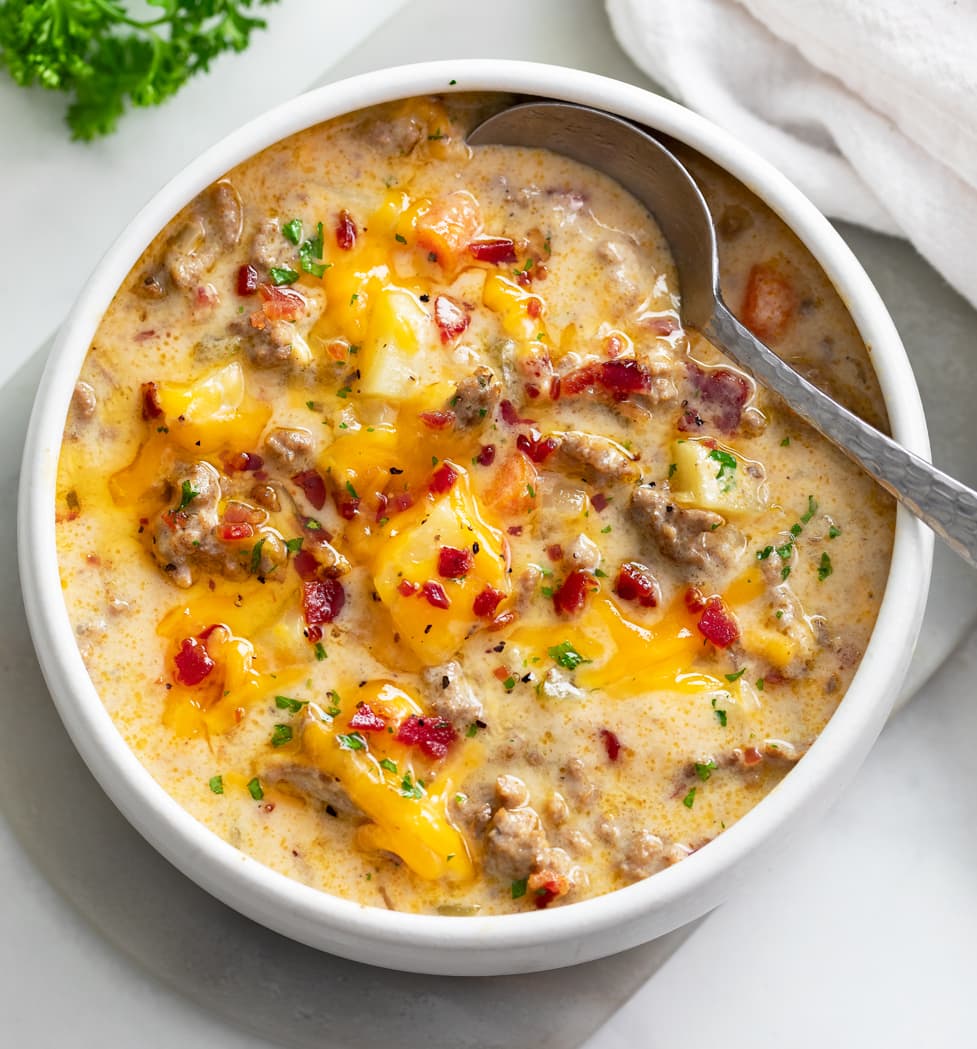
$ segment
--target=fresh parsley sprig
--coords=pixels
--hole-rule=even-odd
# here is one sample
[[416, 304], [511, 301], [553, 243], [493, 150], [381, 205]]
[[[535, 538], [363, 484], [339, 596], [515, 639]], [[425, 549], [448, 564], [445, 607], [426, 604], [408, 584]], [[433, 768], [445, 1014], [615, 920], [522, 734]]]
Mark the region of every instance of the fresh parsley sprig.
[[155, 19], [134, 19], [120, 0], [0, 0], [0, 65], [5, 66], [15, 82], [24, 87], [34, 84], [72, 96], [66, 118], [74, 139], [89, 140], [113, 131], [128, 105], [153, 106], [171, 97], [196, 73], [207, 70], [214, 59], [226, 51], [242, 51], [249, 45], [251, 33], [267, 24], [250, 13], [253, 7], [270, 5], [278, 0], [146, 0], [161, 12]]

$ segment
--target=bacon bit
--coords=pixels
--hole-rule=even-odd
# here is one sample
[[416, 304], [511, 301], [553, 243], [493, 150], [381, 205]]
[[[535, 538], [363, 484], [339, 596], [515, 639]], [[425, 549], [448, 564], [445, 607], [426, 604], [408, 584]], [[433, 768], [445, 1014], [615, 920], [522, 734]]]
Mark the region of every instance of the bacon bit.
[[397, 512], [403, 512], [410, 508], [414, 503], [415, 499], [412, 493], [406, 491], [397, 493], [393, 498], [394, 507]]
[[320, 626], [316, 625], [308, 627], [305, 632], [306, 637], [310, 643], [314, 644], [320, 641], [323, 636], [323, 632]]
[[359, 498], [347, 498], [337, 496], [335, 500], [338, 514], [345, 520], [351, 521], [358, 515], [361, 501]]
[[498, 681], [503, 681], [512, 676], [513, 676], [506, 666], [500, 666], [493, 671], [493, 675]]
[[293, 563], [296, 570], [300, 577], [305, 581], [309, 581], [314, 579], [318, 576], [319, 562], [311, 552], [304, 546], [293, 556]]
[[727, 368], [702, 369], [690, 361], [687, 365], [688, 377], [698, 396], [698, 404], [688, 404], [678, 423], [678, 429], [683, 432], [694, 432], [703, 426], [726, 433], [732, 433], [739, 425], [744, 407], [750, 396], [751, 388], [745, 377]]
[[615, 358], [620, 356], [624, 351], [626, 347], [624, 342], [619, 335], [609, 335], [604, 340], [603, 345], [606, 355], [610, 358]]
[[459, 475], [458, 472], [448, 463], [446, 462], [441, 464], [431, 477], [429, 484], [429, 491], [435, 494], [443, 494], [451, 489]]
[[146, 382], [141, 385], [142, 409], [141, 413], [143, 419], [148, 421], [163, 416], [163, 410], [158, 398], [158, 387], [156, 382]]
[[601, 513], [609, 505], [610, 501], [607, 496], [603, 493], [598, 492], [591, 496], [590, 501], [596, 512]]
[[527, 313], [531, 318], [536, 319], [540, 317], [542, 312], [542, 301], [538, 298], [532, 297], [527, 300], [526, 307]]
[[473, 602], [472, 610], [475, 615], [484, 618], [489, 617], [493, 615], [498, 605], [503, 599], [505, 595], [501, 592], [487, 585], [484, 589], [477, 594]]
[[412, 596], [420, 591], [421, 588], [419, 584], [410, 581], [406, 579], [402, 579], [398, 585], [397, 589], [400, 594], [405, 597]]
[[704, 608], [706, 603], [705, 596], [699, 588], [692, 586], [685, 591], [684, 599], [687, 609], [692, 613], [700, 611]]
[[599, 584], [593, 575], [581, 569], [574, 569], [557, 590], [553, 594], [553, 601], [555, 612], [573, 615], [579, 613], [585, 605], [588, 594], [599, 590]]
[[224, 462], [225, 472], [229, 473], [238, 472], [251, 472], [261, 470], [264, 464], [263, 458], [257, 454], [245, 452], [238, 452]]
[[436, 581], [428, 580], [421, 587], [422, 596], [434, 607], [441, 609], [448, 609], [450, 606], [450, 601], [442, 585]]
[[195, 293], [195, 303], [196, 307], [209, 309], [214, 307], [219, 303], [220, 299], [217, 290], [211, 282], [197, 287]]
[[567, 894], [570, 887], [568, 879], [548, 868], [545, 868], [529, 876], [527, 883], [528, 890], [532, 893], [536, 909], [544, 909], [555, 900]]
[[325, 482], [321, 475], [314, 469], [309, 469], [292, 476], [291, 480], [302, 490], [310, 504], [317, 510], [323, 509], [326, 499], [326, 489]]
[[468, 549], [460, 549], [447, 546], [442, 546], [439, 551], [438, 558], [438, 572], [441, 577], [449, 579], [457, 579], [462, 578], [474, 567], [474, 556]]
[[499, 237], [490, 237], [471, 241], [468, 246], [468, 250], [472, 257], [479, 261], [496, 264], [516, 262], [517, 258], [514, 241], [509, 238]]
[[719, 648], [726, 648], [739, 638], [739, 630], [735, 620], [720, 597], [713, 595], [707, 600], [698, 622], [698, 628], [704, 637]]
[[242, 297], [248, 297], [254, 295], [258, 289], [258, 271], [253, 265], [245, 264], [240, 267], [237, 274], [236, 283], [237, 294]]
[[249, 522], [226, 522], [218, 525], [216, 529], [217, 538], [222, 541], [238, 541], [254, 537], [254, 528]]
[[193, 687], [199, 685], [213, 670], [216, 665], [210, 656], [204, 643], [194, 636], [182, 639], [179, 649], [174, 657], [176, 671], [175, 675], [178, 682], [186, 686]]
[[615, 401], [624, 401], [629, 394], [649, 390], [651, 383], [651, 376], [647, 369], [632, 357], [588, 364], [574, 370], [563, 377], [561, 387], [562, 393], [569, 395], [577, 395], [599, 387], [609, 391]]
[[411, 714], [398, 728], [395, 739], [410, 746], [417, 746], [424, 754], [433, 759], [440, 759], [446, 756], [451, 745], [457, 738], [457, 733], [451, 723], [441, 718], [426, 718]]
[[763, 755], [755, 746], [748, 746], [743, 749], [743, 764], [748, 767], [754, 766], [763, 761]]
[[490, 622], [488, 629], [491, 631], [499, 631], [506, 628], [516, 621], [517, 614], [514, 610], [510, 609], [501, 613]]
[[303, 609], [306, 622], [310, 626], [333, 622], [344, 607], [346, 595], [341, 583], [334, 579], [303, 581]]
[[674, 316], [668, 314], [664, 314], [653, 318], [645, 318], [642, 322], [642, 327], [648, 330], [650, 334], [661, 337], [666, 337], [672, 334], [680, 328], [678, 321]]
[[251, 325], [257, 328], [264, 328], [265, 321], [284, 320], [293, 321], [306, 310], [306, 300], [298, 291], [284, 286], [280, 287], [263, 283], [258, 286], [258, 291], [263, 303], [262, 310], [251, 316]]
[[642, 607], [657, 608], [659, 600], [659, 590], [657, 582], [646, 567], [636, 562], [626, 562], [621, 565], [615, 584], [614, 592], [624, 600], [637, 601]]
[[434, 319], [440, 331], [442, 343], [447, 343], [461, 335], [468, 327], [470, 323], [470, 318], [467, 312], [454, 300], [447, 296], [439, 295], [435, 298], [434, 307]]
[[559, 401], [561, 394], [561, 377], [557, 375], [551, 378], [549, 396], [554, 401]]
[[228, 523], [237, 524], [243, 523], [256, 524], [261, 522], [264, 516], [263, 511], [257, 510], [243, 503], [233, 501], [228, 503], [223, 515], [223, 520]]
[[476, 461], [483, 466], [490, 466], [494, 462], [496, 453], [496, 448], [494, 444], [489, 444], [481, 447], [480, 451], [476, 457]]
[[352, 249], [355, 244], [357, 237], [357, 227], [349, 211], [343, 209], [339, 214], [336, 229], [336, 238], [338, 246], [341, 250], [347, 251]]
[[427, 411], [419, 413], [419, 419], [429, 428], [435, 430], [443, 430], [453, 426], [456, 420], [455, 412], [448, 410], [442, 411]]
[[147, 330], [142, 330], [136, 333], [134, 337], [135, 341], [142, 343], [148, 341], [157, 335], [155, 329], [145, 329]]
[[386, 719], [377, 714], [365, 703], [360, 703], [349, 721], [348, 727], [353, 730], [372, 732], [383, 731], [386, 727]]
[[621, 744], [617, 735], [612, 731], [603, 727], [600, 731], [601, 739], [607, 753], [609, 760], [613, 762], [617, 762], [621, 749]]
[[552, 544], [546, 548], [547, 555], [552, 562], [560, 562], [563, 558], [563, 547], [559, 544]]
[[525, 392], [530, 399], [537, 399], [540, 395], [540, 388], [534, 384], [527, 384], [525, 387]]
[[519, 433], [516, 440], [516, 447], [527, 455], [535, 463], [539, 464], [543, 462], [555, 451], [559, 448], [559, 442], [556, 438], [550, 437], [544, 438], [535, 430], [528, 435]]
[[513, 525], [507, 527], [507, 533], [512, 536], [521, 536], [523, 531], [523, 525]]
[[765, 341], [774, 340], [783, 335], [792, 321], [797, 305], [797, 297], [792, 284], [769, 263], [753, 265], [749, 275], [741, 311], [742, 321], [757, 337]]
[[510, 425], [531, 425], [536, 421], [528, 418], [520, 418], [514, 406], [511, 401], [506, 399], [501, 401], [500, 406], [500, 413], [504, 422]]

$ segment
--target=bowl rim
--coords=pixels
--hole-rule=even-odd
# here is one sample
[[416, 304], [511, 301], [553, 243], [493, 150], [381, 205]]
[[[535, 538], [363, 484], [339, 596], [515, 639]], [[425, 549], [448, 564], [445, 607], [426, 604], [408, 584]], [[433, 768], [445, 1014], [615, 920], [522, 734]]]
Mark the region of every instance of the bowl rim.
[[[228, 135], [189, 164], [152, 197], [114, 242], [89, 278], [56, 338], [35, 399], [24, 452], [18, 506], [18, 552], [27, 618], [45, 679], [73, 742], [107, 794], [128, 819], [166, 858], [208, 891], [259, 922], [313, 946], [356, 959], [383, 963], [423, 972], [462, 972], [457, 956], [475, 950], [497, 961], [471, 965], [472, 972], [515, 972], [584, 960], [631, 946], [703, 913], [725, 896], [723, 877], [811, 811], [833, 801], [880, 731], [905, 672], [921, 624], [932, 559], [933, 534], [902, 508], [898, 508], [890, 573], [867, 651], [842, 702], [801, 763], [761, 802], [703, 849], [654, 877], [568, 907], [506, 915], [461, 918], [401, 913], [355, 903], [300, 884], [236, 850], [179, 806], [144, 768], [120, 735], [87, 674], [68, 619], [59, 574], [55, 535], [55, 482], [63, 427], [74, 383], [103, 312], [140, 253], [179, 209], [224, 172], [267, 146], [311, 125], [386, 101], [433, 93], [490, 91], [541, 96], [595, 106], [644, 124], [700, 151], [750, 188], [793, 229], [838, 289], [872, 355], [896, 440], [923, 458], [929, 457], [929, 442], [918, 389], [895, 326], [860, 263], [828, 220], [772, 165], [705, 118], [645, 89], [570, 68], [518, 61], [462, 59], [421, 63], [379, 70], [325, 85], [276, 107]], [[657, 915], [657, 932], [647, 933], [649, 915]], [[531, 960], [543, 951], [546, 964]]]

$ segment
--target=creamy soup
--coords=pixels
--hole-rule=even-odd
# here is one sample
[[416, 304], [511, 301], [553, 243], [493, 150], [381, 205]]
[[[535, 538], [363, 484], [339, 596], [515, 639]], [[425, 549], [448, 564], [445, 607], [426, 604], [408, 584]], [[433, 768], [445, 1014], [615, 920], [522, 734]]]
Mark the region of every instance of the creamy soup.
[[[523, 911], [580, 901], [650, 876], [704, 846], [769, 793], [802, 757], [841, 700], [871, 633], [887, 572], [894, 518], [890, 500], [845, 459], [680, 322], [675, 274], [666, 243], [645, 210], [602, 174], [540, 150], [465, 146], [465, 131], [507, 100], [492, 96], [417, 99], [350, 115], [290, 137], [231, 171], [178, 214], [147, 249], [106, 312], [85, 361], [65, 429], [58, 479], [58, 543], [66, 604], [90, 675], [120, 733], [157, 781], [194, 817], [239, 849], [302, 883], [365, 904], [450, 915]], [[795, 364], [878, 425], [886, 421], [866, 350], [836, 293], [798, 241], [739, 184], [690, 155], [718, 222], [724, 293], [746, 324]]]

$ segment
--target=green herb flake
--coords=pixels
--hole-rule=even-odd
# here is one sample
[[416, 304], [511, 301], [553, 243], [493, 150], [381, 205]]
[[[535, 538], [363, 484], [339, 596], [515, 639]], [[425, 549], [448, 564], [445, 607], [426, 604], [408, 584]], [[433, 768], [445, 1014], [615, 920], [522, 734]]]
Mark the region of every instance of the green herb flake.
[[347, 481], [345, 484], [345, 488], [349, 495], [354, 499], [360, 499], [355, 488], [351, 482]]
[[446, 138], [439, 126], [434, 133], [427, 136], [428, 141], [436, 141]]
[[322, 526], [320, 522], [315, 519], [307, 518], [304, 523], [305, 528], [312, 531], [318, 531], [322, 530]]
[[791, 440], [790, 436], [785, 436], [780, 443], [780, 447], [786, 447], [790, 446]]
[[286, 550], [291, 554], [296, 554], [301, 550], [304, 539], [301, 537], [296, 537], [286, 541], [285, 544]]
[[593, 574], [598, 578], [607, 578], [607, 573], [600, 568], [596, 568]]
[[293, 714], [300, 712], [303, 707], [307, 705], [307, 701], [303, 701], [289, 697], [276, 694], [275, 699], [276, 708], [286, 710]]
[[823, 552], [821, 556], [817, 572], [819, 582], [822, 582], [828, 578], [833, 572], [833, 568], [830, 557], [827, 552]]
[[703, 782], [707, 782], [713, 771], [717, 769], [717, 764], [713, 759], [709, 759], [706, 763], [695, 763], [695, 772], [698, 778]]
[[541, 592], [545, 597], [550, 598], [553, 596], [554, 590], [553, 586], [544, 586], [541, 588]]
[[511, 692], [515, 688], [516, 682], [515, 677], [510, 676], [502, 681], [503, 686], [507, 692]]
[[297, 218], [293, 218], [282, 227], [282, 232], [286, 239], [294, 245], [298, 245], [301, 239], [303, 225], [301, 220]]
[[721, 726], [725, 728], [727, 725], [727, 711], [724, 709], [718, 709], [716, 705], [717, 701], [717, 697], [713, 697], [711, 703], [714, 713]]
[[337, 734], [336, 739], [341, 749], [353, 751], [365, 749], [366, 743], [362, 735], [356, 732], [348, 734]]
[[842, 530], [836, 525], [832, 524], [829, 528], [828, 535], [829, 539], [834, 539], [842, 534]]
[[359, 297], [358, 293], [353, 293], [350, 298], [349, 305], [351, 306], [357, 301]]
[[526, 488], [527, 493], [530, 498], [535, 500], [536, 493], [534, 487], [530, 484], [527, 483]]
[[757, 690], [763, 691], [765, 687], [765, 683], [764, 678], [760, 677], [755, 683]]
[[293, 732], [291, 727], [286, 724], [276, 724], [273, 728], [271, 743], [273, 747], [277, 748], [291, 742], [293, 738]]
[[317, 259], [321, 260], [323, 256], [323, 225], [320, 221], [316, 227], [316, 234], [302, 243], [299, 249], [299, 254], [301, 266], [304, 271], [318, 278], [322, 277], [325, 271], [331, 265], [314, 261]]
[[315, 657], [317, 661], [323, 661], [327, 659], [327, 653], [321, 641], [315, 644], [314, 649]]
[[415, 800], [420, 800], [424, 795], [424, 786], [421, 780], [414, 781], [411, 772], [407, 771], [404, 775], [401, 782], [401, 796]]
[[209, 779], [209, 789], [216, 795], [222, 795], [224, 792], [224, 788], [222, 775], [215, 775]]
[[468, 727], [466, 731], [466, 738], [473, 738], [477, 736], [478, 730], [478, 725], [473, 722]]
[[770, 557], [774, 550], [773, 545], [769, 545], [764, 548], [756, 552], [756, 556], [757, 560], [765, 560]]
[[601, 534], [608, 534], [612, 532], [612, 525], [608, 525], [601, 529]]
[[690, 809], [694, 806], [697, 787], [692, 787], [685, 796], [682, 802], [684, 806]]
[[290, 285], [299, 279], [299, 273], [289, 267], [271, 267], [269, 271], [273, 284], [277, 286]]
[[250, 575], [257, 575], [260, 569], [262, 556], [262, 549], [266, 541], [266, 537], [261, 537], [254, 545], [251, 552], [250, 563]]
[[784, 565], [781, 570], [781, 580], [783, 581], [787, 579], [791, 573], [791, 566], [787, 565]]
[[395, 241], [401, 244], [406, 244], [407, 242], [406, 238], [401, 235], [398, 232], [395, 236]]
[[710, 450], [708, 457], [720, 464], [719, 470], [716, 475], [716, 479], [722, 479], [726, 473], [727, 470], [731, 472], [736, 470], [737, 466], [737, 460], [730, 454], [718, 448]]
[[668, 473], [669, 480], [676, 472], [678, 468], [678, 464], [673, 462], [669, 464]]
[[522, 898], [526, 895], [528, 884], [528, 878], [525, 878], [517, 880], [511, 882], [511, 897], [513, 900]]
[[352, 391], [349, 386], [345, 386], [337, 390], [336, 396], [342, 399], [346, 399]]
[[384, 758], [379, 763], [382, 768], [392, 774], [397, 775], [398, 773], [398, 768], [396, 762], [388, 758]]
[[745, 666], [734, 673], [724, 675], [727, 681], [732, 683], [738, 680], [745, 672]]
[[190, 503], [200, 495], [199, 491], [194, 490], [189, 480], [183, 480], [181, 490], [181, 500], [177, 508], [177, 512], [183, 512], [190, 504]]
[[567, 640], [548, 649], [549, 656], [561, 666], [569, 670], [574, 670], [582, 664], [593, 662], [586, 658], [575, 649], [571, 642]]
[[818, 510], [818, 502], [812, 495], [808, 495], [808, 510], [802, 515], [800, 519], [803, 524], [808, 524]]
[[254, 777], [247, 783], [247, 790], [254, 801], [261, 801], [264, 797], [264, 792], [262, 786], [258, 777]]

